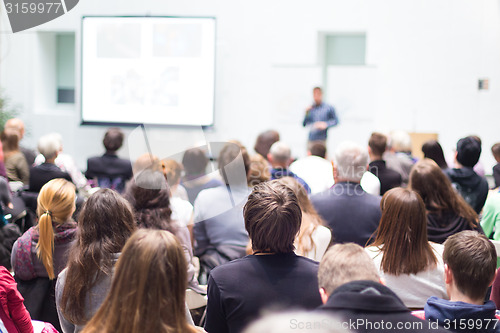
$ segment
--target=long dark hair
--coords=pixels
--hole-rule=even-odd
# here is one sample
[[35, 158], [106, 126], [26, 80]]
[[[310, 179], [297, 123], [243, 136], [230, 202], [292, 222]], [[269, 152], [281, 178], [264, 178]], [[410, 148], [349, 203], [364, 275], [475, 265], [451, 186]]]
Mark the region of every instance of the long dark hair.
[[173, 231], [171, 223], [170, 195], [164, 175], [161, 171], [146, 170], [128, 183], [123, 196], [131, 203], [135, 210], [135, 215], [138, 225], [143, 228], [166, 230]]
[[133, 212], [130, 204], [115, 191], [108, 189], [101, 189], [88, 198], [83, 206], [78, 219], [78, 225], [77, 238], [70, 251], [68, 262], [66, 279], [61, 302], [61, 309], [66, 319], [75, 324], [80, 325], [85, 323], [88, 319], [85, 315], [85, 304], [88, 294], [94, 285], [99, 281], [99, 277], [104, 275], [111, 276], [113, 264], [113, 254], [120, 252], [127, 240], [136, 228]]
[[139, 230], [129, 239], [117, 264], [110, 292], [99, 310], [86, 326], [83, 332], [87, 333], [92, 332], [121, 332], [125, 333], [140, 332], [164, 332], [168, 333], [187, 332], [195, 332], [194, 327], [187, 325], [185, 310], [185, 291], [187, 287], [186, 264], [183, 250], [178, 240], [170, 232], [159, 230]]
[[434, 161], [429, 159], [424, 159], [415, 164], [410, 174], [409, 187], [420, 195], [424, 201], [426, 208], [429, 213], [441, 214], [447, 212], [452, 212], [468, 221], [470, 226], [476, 228], [478, 221], [478, 216], [472, 207], [468, 205], [464, 199], [453, 188], [451, 182]]
[[427, 239], [427, 220], [425, 206], [423, 201], [419, 195], [414, 191], [402, 188], [394, 188], [385, 193], [381, 201], [382, 216], [377, 231], [377, 235], [372, 245], [380, 248], [383, 253], [383, 258], [381, 264], [381, 269], [386, 273], [395, 275], [406, 274], [415, 274], [424, 270], [429, 266], [437, 263], [437, 259]]
[[427, 158], [434, 160], [438, 165], [441, 169], [445, 169], [449, 167], [445, 159], [443, 150], [441, 146], [438, 141], [434, 140], [429, 140], [424, 143], [422, 147], [422, 152], [424, 153], [424, 157]]

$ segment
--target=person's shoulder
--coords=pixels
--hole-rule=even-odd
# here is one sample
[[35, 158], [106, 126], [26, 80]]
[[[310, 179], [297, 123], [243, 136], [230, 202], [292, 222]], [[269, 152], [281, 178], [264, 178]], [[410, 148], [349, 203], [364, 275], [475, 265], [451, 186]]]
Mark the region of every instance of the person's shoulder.
[[231, 279], [233, 277], [232, 272], [240, 270], [242, 266], [248, 265], [252, 262], [256, 261], [255, 255], [248, 255], [244, 257], [237, 259], [231, 261], [218, 266], [211, 270], [210, 275], [214, 280], [222, 279], [226, 277]]

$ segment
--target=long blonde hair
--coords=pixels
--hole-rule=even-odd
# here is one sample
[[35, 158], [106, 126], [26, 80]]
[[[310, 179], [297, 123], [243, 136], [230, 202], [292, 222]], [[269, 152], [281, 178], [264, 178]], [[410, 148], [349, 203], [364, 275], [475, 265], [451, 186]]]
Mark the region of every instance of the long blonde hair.
[[194, 328], [187, 324], [185, 309], [185, 294], [187, 286], [187, 265], [181, 245], [174, 235], [167, 231], [159, 230], [140, 229], [134, 233], [127, 242], [117, 263], [110, 291], [99, 310], [82, 331], [86, 333], [100, 332], [120, 332], [124, 333], [147, 332], [161, 332], [165, 333], [194, 332]]
[[41, 189], [37, 201], [37, 207], [39, 238], [36, 247], [38, 257], [42, 262], [47, 271], [49, 278], [55, 279], [53, 260], [54, 242], [54, 224], [62, 224], [69, 220], [75, 209], [75, 186], [70, 182], [64, 179], [53, 179], [45, 184]]

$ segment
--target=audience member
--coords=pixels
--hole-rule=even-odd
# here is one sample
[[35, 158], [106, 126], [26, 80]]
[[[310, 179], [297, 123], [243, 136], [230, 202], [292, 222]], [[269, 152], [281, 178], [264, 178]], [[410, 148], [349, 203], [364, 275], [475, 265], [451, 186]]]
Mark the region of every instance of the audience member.
[[367, 168], [368, 162], [368, 151], [355, 143], [345, 142], [340, 144], [335, 153], [334, 170], [334, 175], [335, 185], [329, 190], [313, 195], [311, 200], [315, 208], [321, 217], [326, 221], [326, 225], [332, 230], [334, 243], [338, 243], [353, 242], [363, 246], [367, 243], [378, 226], [381, 215], [380, 206], [380, 197], [369, 194], [362, 189], [359, 183]]
[[38, 225], [30, 228], [14, 243], [11, 260], [14, 273], [19, 285], [19, 289], [25, 300], [25, 304], [34, 320], [35, 319], [49, 322], [60, 331], [60, 326], [55, 303], [54, 291], [56, 279], [67, 263], [68, 251], [75, 236], [78, 225], [70, 218], [75, 210], [75, 185], [63, 179], [53, 179], [43, 186], [38, 196], [37, 205]]
[[263, 157], [259, 154], [255, 154], [250, 157], [250, 164], [249, 173], [248, 177], [249, 179], [248, 183], [249, 187], [252, 187], [266, 181], [270, 180], [270, 170], [268, 161]]
[[256, 321], [247, 327], [244, 331], [244, 333], [320, 333], [348, 333], [352, 331], [346, 329], [347, 325], [343, 327], [340, 318], [337, 318], [320, 313], [314, 313], [302, 311], [271, 313]]
[[[443, 259], [445, 263], [445, 280], [450, 300], [440, 299], [434, 296], [429, 298], [424, 310], [426, 320], [436, 321], [442, 326], [454, 332], [498, 332], [500, 329], [497, 324], [498, 320], [495, 315], [496, 307], [493, 301], [484, 301], [488, 289], [492, 284], [495, 278], [497, 257], [494, 245], [483, 235], [473, 231], [463, 231], [448, 238], [444, 245]], [[465, 327], [461, 323], [468, 323]]]
[[[401, 299], [392, 291], [381, 283], [381, 279], [375, 266], [363, 248], [356, 244], [338, 244], [329, 249], [320, 263], [318, 274], [318, 279], [323, 305], [315, 312], [335, 315], [341, 318], [341, 321], [350, 327], [354, 326], [357, 332], [424, 332], [447, 332], [437, 327], [432, 329], [429, 323], [413, 316], [411, 314]], [[349, 325], [349, 323], [357, 323], [354, 325]]]
[[308, 152], [308, 156], [297, 160], [290, 165], [290, 171], [292, 172], [305, 181], [311, 188], [311, 194], [315, 194], [329, 189], [334, 184], [332, 163], [326, 159], [326, 146], [324, 142], [320, 141], [321, 142], [311, 142]]
[[[180, 241], [184, 250], [188, 269], [188, 279], [189, 287], [195, 290], [199, 289], [195, 275], [195, 269], [193, 265], [193, 255], [191, 238], [189, 230], [186, 224], [172, 218], [172, 212], [167, 184], [164, 176], [161, 170], [161, 165], [158, 158], [154, 155], [144, 154], [134, 165], [134, 169], [139, 171], [134, 173], [136, 178], [130, 180], [127, 184], [123, 195], [131, 204], [135, 211], [135, 218], [140, 228], [166, 230], [172, 232]], [[153, 163], [149, 168], [141, 169], [140, 165], [145, 160], [149, 160]]]
[[497, 143], [492, 146], [491, 150], [494, 157], [497, 163], [493, 168], [493, 175], [495, 183], [495, 188], [496, 188], [500, 187], [500, 143]]
[[85, 203], [79, 215], [78, 222], [79, 226], [75, 240], [69, 253], [67, 268], [60, 273], [56, 286], [56, 301], [59, 318], [63, 332], [80, 332], [89, 319], [94, 315], [104, 300], [109, 290], [113, 273], [113, 268], [126, 242], [136, 228], [135, 220], [132, 208], [129, 203], [116, 192], [109, 189], [101, 189], [89, 197]]
[[389, 288], [394, 291], [408, 308], [422, 308], [430, 296], [446, 297], [446, 288], [443, 280], [444, 268], [442, 260], [443, 245], [427, 241], [427, 225], [425, 205], [419, 195], [413, 191], [401, 188], [396, 188], [386, 192], [381, 201], [382, 216], [373, 245], [366, 249]]
[[383, 158], [386, 162], [387, 167], [398, 172], [401, 175], [403, 187], [407, 185], [409, 180], [409, 175], [415, 162], [411, 155], [412, 147], [411, 137], [407, 132], [399, 130], [390, 133], [387, 144], [387, 149], [383, 156]]
[[163, 172], [167, 181], [171, 195], [171, 199], [176, 198], [188, 201], [188, 196], [186, 190], [180, 183], [182, 175], [184, 169], [182, 165], [176, 161], [172, 159], [163, 159], [161, 162]]
[[498, 189], [490, 191], [487, 198], [481, 217], [480, 225], [484, 232], [487, 237], [496, 241], [500, 241], [500, 193]]
[[438, 141], [434, 140], [429, 140], [424, 143], [422, 147], [422, 151], [424, 155], [424, 158], [428, 158], [433, 160], [442, 170], [445, 170], [449, 168], [449, 167], [444, 156], [444, 153], [442, 148]]
[[221, 151], [218, 158], [218, 167], [225, 185], [213, 188], [206, 189], [200, 192], [194, 204], [195, 223], [193, 229], [196, 243], [195, 248], [195, 254], [200, 260], [200, 282], [205, 284], [211, 270], [218, 265], [244, 256], [246, 246], [248, 242], [248, 235], [245, 229], [243, 214], [243, 207], [251, 190], [248, 186], [248, 174], [250, 166], [250, 159], [245, 148], [233, 143], [227, 143]]
[[9, 181], [14, 182], [21, 182], [25, 185], [28, 184], [30, 177], [29, 167], [24, 156], [20, 150], [19, 145], [20, 135], [18, 131], [11, 129], [4, 129], [1, 134], [1, 139], [3, 148], [5, 164], [6, 173]]
[[300, 208], [301, 208], [302, 216], [300, 231], [295, 242], [295, 252], [298, 254], [319, 262], [329, 246], [332, 238], [332, 234], [330, 230], [324, 226], [325, 223], [315, 210], [304, 188], [293, 177], [284, 177], [278, 180], [282, 184], [291, 188], [297, 197]]
[[286, 144], [284, 142], [278, 141], [271, 146], [270, 151], [268, 155], [268, 160], [272, 167], [270, 171], [271, 176], [271, 180], [275, 180], [280, 178], [289, 176], [294, 178], [306, 189], [308, 193], [311, 193], [311, 190], [307, 183], [301, 178], [288, 169], [292, 161], [290, 147]]
[[369, 171], [379, 178], [381, 186], [380, 189], [380, 195], [382, 195], [392, 188], [402, 186], [402, 179], [401, 175], [397, 172], [387, 167], [385, 162], [382, 157], [386, 150], [387, 144], [387, 137], [381, 133], [373, 132], [369, 140], [368, 149], [371, 162], [369, 164]]
[[205, 329], [208, 333], [241, 332], [246, 325], [258, 317], [261, 311], [267, 308], [285, 308], [302, 307], [306, 309], [313, 309], [321, 304], [316, 277], [318, 264], [311, 260], [294, 254], [294, 241], [300, 229], [302, 214], [296, 197], [292, 190], [276, 181], [270, 181], [256, 186], [249, 197], [244, 209], [245, 226], [252, 241], [254, 254], [222, 265], [212, 270], [208, 284], [208, 299]]
[[[78, 190], [88, 191], [87, 184], [87, 180], [80, 170], [77, 166], [72, 156], [68, 154], [63, 154], [63, 143], [62, 136], [58, 133], [52, 133], [48, 135], [53, 136], [53, 140], [58, 142], [59, 146], [58, 150], [58, 154], [54, 162], [54, 164], [60, 168], [62, 172], [67, 172], [71, 177], [72, 182], [75, 184]], [[34, 166], [40, 165], [45, 162], [45, 157], [40, 153], [35, 159]]]
[[8, 179], [8, 178], [5, 167], [5, 163], [3, 148], [1, 141], [0, 139], [0, 177], [2, 177], [6, 179]]
[[123, 132], [118, 128], [109, 128], [102, 141], [106, 151], [104, 155], [87, 159], [87, 170], [85, 175], [89, 180], [93, 179], [100, 188], [112, 188], [120, 193], [124, 191], [125, 184], [132, 176], [132, 168], [129, 160], [120, 158], [117, 156], [117, 152], [122, 146], [124, 138]]
[[[19, 139], [20, 142], [24, 137], [25, 133], [25, 127], [24, 123], [21, 119], [17, 118], [10, 118], [5, 124], [4, 129], [19, 131], [18, 132], [20, 136]], [[24, 156], [28, 165], [28, 167], [31, 167], [35, 161], [36, 153], [34, 150], [21, 146], [20, 145], [20, 150]]]
[[29, 192], [39, 192], [46, 183], [52, 179], [61, 178], [72, 181], [71, 177], [67, 172], [63, 172], [59, 167], [55, 165], [55, 161], [59, 153], [60, 146], [58, 140], [55, 136], [48, 134], [40, 138], [38, 142], [38, 149], [45, 159], [44, 163], [40, 165], [32, 167], [30, 171], [29, 188]]
[[450, 181], [435, 162], [429, 159], [425, 159], [417, 162], [410, 175], [410, 182], [409, 187], [420, 195], [424, 202], [427, 210], [427, 224], [428, 240], [437, 243], [443, 243], [450, 236], [464, 230], [477, 230], [482, 232], [478, 222], [478, 217], [476, 213], [453, 188]]
[[[484, 166], [481, 160], [478, 160], [478, 161], [474, 166], [473, 168], [476, 173], [481, 177], [485, 177], [485, 173], [486, 174]], [[470, 137], [474, 139], [478, 142], [482, 150], [482, 141], [480, 137], [476, 135], [471, 135]]]
[[459, 140], [457, 144], [457, 150], [455, 156], [455, 167], [446, 171], [447, 176], [449, 177], [453, 185], [469, 205], [479, 214], [484, 206], [488, 192], [489, 187], [486, 179], [478, 175], [473, 169], [479, 160], [481, 152], [481, 146], [477, 139], [470, 137], [466, 137]]
[[268, 130], [264, 132], [263, 132], [257, 137], [256, 142], [254, 148], [255, 152], [262, 156], [263, 158], [267, 160], [269, 151], [272, 145], [276, 142], [280, 141], [280, 136], [278, 132], [274, 130]]
[[199, 193], [201, 190], [222, 186], [222, 184], [218, 179], [214, 179], [207, 175], [206, 174], [206, 168], [209, 162], [208, 158], [203, 150], [199, 148], [192, 148], [185, 151], [182, 161], [185, 173], [181, 183], [186, 190], [188, 195], [189, 202], [193, 205]]
[[139, 230], [128, 240], [117, 263], [110, 290], [102, 305], [82, 331], [86, 333], [100, 333], [121, 332], [125, 333], [148, 332], [180, 332], [193, 333], [198, 331], [186, 321], [185, 296], [187, 284], [186, 267], [183, 250], [177, 239], [169, 231], [153, 230]]

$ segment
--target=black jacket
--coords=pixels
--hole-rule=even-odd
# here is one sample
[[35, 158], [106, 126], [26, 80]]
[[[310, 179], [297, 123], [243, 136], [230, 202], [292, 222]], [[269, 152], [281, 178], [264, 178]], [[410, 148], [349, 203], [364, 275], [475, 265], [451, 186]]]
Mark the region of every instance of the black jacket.
[[453, 185], [471, 207], [479, 214], [484, 206], [488, 194], [489, 186], [487, 180], [483, 177], [476, 174], [472, 168], [465, 167], [458, 169], [447, 169], [445, 172], [450, 179]]
[[327, 225], [332, 231], [332, 238], [334, 243], [342, 243], [353, 242], [358, 244], [364, 246], [378, 227], [381, 216], [380, 201], [380, 197], [369, 194], [363, 190], [359, 184], [348, 182], [342, 182], [336, 184], [329, 190], [313, 195], [311, 200], [315, 208], [321, 217], [326, 221]]
[[379, 178], [381, 184], [380, 189], [380, 195], [382, 195], [389, 190], [393, 188], [398, 187], [402, 185], [402, 176], [396, 171], [387, 167], [385, 160], [378, 160], [372, 161], [369, 165], [369, 171]]
[[89, 158], [87, 162], [87, 170], [85, 174], [88, 179], [96, 179], [100, 187], [116, 189], [119, 193], [123, 191], [125, 184], [132, 176], [132, 167], [129, 160], [120, 158], [116, 155], [112, 154], [105, 154], [102, 156]]
[[422, 320], [412, 315], [409, 309], [407, 309], [402, 301], [388, 288], [379, 283], [371, 281], [353, 281], [340, 286], [331, 294], [326, 304], [318, 308], [317, 312], [334, 314], [341, 319], [343, 326], [356, 332], [449, 332], [445, 330], [437, 327], [437, 324]]
[[453, 212], [445, 212], [437, 213], [429, 212], [427, 215], [428, 222], [427, 224], [428, 240], [433, 242], [442, 244], [448, 237], [459, 232], [466, 230], [475, 230], [481, 233], [484, 233], [479, 223], [476, 228], [471, 227], [470, 223], [464, 218], [458, 215]]
[[29, 192], [39, 192], [44, 185], [52, 179], [63, 178], [71, 182], [72, 182], [72, 179], [68, 173], [63, 171], [58, 167], [54, 164], [48, 163], [43, 163], [43, 164], [31, 168], [30, 171]]

